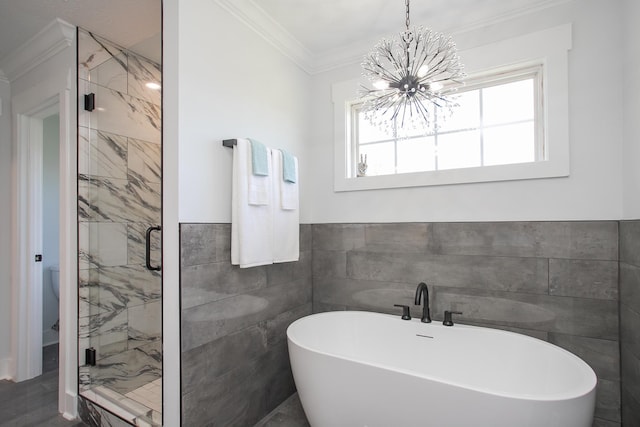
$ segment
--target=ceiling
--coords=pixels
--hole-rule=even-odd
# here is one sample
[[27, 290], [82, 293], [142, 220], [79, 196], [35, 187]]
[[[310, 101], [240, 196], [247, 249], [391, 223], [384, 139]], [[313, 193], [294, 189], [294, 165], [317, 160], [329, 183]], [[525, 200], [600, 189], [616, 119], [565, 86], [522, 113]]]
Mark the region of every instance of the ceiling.
[[[311, 58], [332, 55], [336, 52], [362, 45], [382, 35], [401, 31], [404, 26], [404, 1], [398, 0], [213, 0], [268, 37], [287, 41], [279, 46], [284, 51], [298, 50], [297, 57]], [[82, 27], [155, 60], [160, 60], [161, 0], [0, 0], [0, 64], [4, 57], [35, 35], [55, 18], [60, 18], [74, 25]], [[414, 0], [411, 4], [411, 24], [428, 26], [439, 31], [452, 32], [553, 5], [567, 0]]]
[[[245, 3], [262, 10], [314, 54], [322, 54], [340, 47], [351, 45], [361, 40], [402, 31], [405, 25], [405, 2], [401, 0], [255, 0], [232, 0], [239, 4]], [[410, 5], [411, 25], [423, 25], [438, 31], [454, 31], [492, 21], [497, 18], [525, 12], [542, 7], [557, 4], [558, 0], [414, 0]]]

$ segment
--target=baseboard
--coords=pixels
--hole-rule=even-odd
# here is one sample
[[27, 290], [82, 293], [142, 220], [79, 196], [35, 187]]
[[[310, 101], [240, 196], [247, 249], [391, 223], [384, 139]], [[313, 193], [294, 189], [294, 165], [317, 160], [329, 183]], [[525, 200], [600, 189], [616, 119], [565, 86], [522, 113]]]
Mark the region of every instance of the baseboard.
[[70, 421], [74, 421], [79, 419], [77, 415], [70, 414], [66, 412], [61, 414], [63, 418], [64, 418]]
[[43, 345], [41, 346], [45, 347], [54, 344], [58, 344], [59, 342], [59, 333], [56, 331], [52, 330], [50, 331], [44, 331], [43, 334]]
[[13, 378], [11, 374], [11, 359], [9, 358], [3, 358], [5, 359], [0, 359], [0, 380], [8, 380]]
[[66, 392], [64, 396], [64, 408], [58, 408], [62, 409], [62, 415], [65, 419], [70, 420], [74, 420], [78, 419], [77, 398], [77, 393]]

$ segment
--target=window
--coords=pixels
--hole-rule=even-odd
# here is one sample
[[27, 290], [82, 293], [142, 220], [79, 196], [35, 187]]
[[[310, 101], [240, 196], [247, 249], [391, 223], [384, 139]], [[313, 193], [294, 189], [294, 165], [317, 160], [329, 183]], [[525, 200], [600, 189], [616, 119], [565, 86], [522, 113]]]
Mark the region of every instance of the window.
[[[354, 103], [351, 107], [351, 145], [354, 152], [353, 158], [355, 162], [366, 158], [368, 167], [366, 176], [397, 174], [533, 162], [543, 160], [545, 156], [541, 99], [542, 73], [541, 65], [507, 72], [494, 73], [467, 79], [465, 87], [456, 94], [458, 106], [450, 118], [426, 134], [420, 131], [400, 139], [394, 139], [383, 133], [369, 123], [361, 109], [363, 103]], [[350, 169], [357, 171], [356, 165]]]
[[[459, 91], [461, 107], [455, 115], [432, 134], [415, 135], [396, 141], [380, 134], [360, 118], [356, 99], [360, 80], [353, 80], [334, 83], [331, 88], [334, 108], [334, 191], [348, 191], [548, 178], [567, 177], [570, 170], [568, 52], [572, 47], [571, 24], [566, 24], [458, 52], [468, 75], [478, 77], [467, 79], [465, 87]], [[367, 156], [368, 169], [365, 176], [358, 176], [356, 167], [361, 154]], [[505, 102], [504, 92], [510, 94]], [[517, 91], [521, 92], [517, 97], [512, 95]]]

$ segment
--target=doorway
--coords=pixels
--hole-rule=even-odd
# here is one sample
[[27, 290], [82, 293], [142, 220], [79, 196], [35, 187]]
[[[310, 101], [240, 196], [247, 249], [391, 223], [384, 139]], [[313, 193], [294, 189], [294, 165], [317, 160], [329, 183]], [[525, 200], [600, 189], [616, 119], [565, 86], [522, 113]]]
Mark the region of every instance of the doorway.
[[59, 291], [60, 287], [59, 278], [59, 227], [60, 171], [59, 114], [56, 110], [56, 113], [44, 118], [42, 122], [43, 131], [42, 164], [42, 265], [43, 272], [42, 283], [42, 373], [58, 370], [59, 352]]
[[[27, 280], [18, 284], [17, 290], [21, 298], [17, 313], [19, 319], [18, 328], [21, 332], [17, 338], [15, 380], [20, 381], [31, 379], [42, 374], [42, 348], [45, 343], [44, 331], [42, 324], [44, 315], [43, 260], [43, 235], [44, 177], [45, 117], [54, 117], [47, 121], [47, 139], [52, 140], [59, 150], [59, 135], [51, 138], [50, 132], [59, 132], [59, 125], [51, 122], [60, 116], [56, 114], [59, 108], [56, 98], [48, 100], [29, 114], [17, 115], [17, 133], [19, 137], [19, 157], [23, 166], [21, 179], [18, 185], [22, 191], [17, 196], [27, 216], [23, 218], [23, 226], [16, 230], [20, 238], [18, 244], [25, 248], [24, 256], [22, 260], [24, 276]], [[58, 224], [47, 221], [47, 227], [58, 234]], [[50, 251], [55, 252], [57, 259], [58, 247]], [[59, 198], [58, 190], [53, 198]], [[49, 167], [51, 159], [46, 159]], [[53, 190], [48, 185], [47, 190]], [[47, 144], [48, 152], [51, 147]], [[56, 200], [55, 205], [60, 207]], [[52, 156], [58, 157], [57, 153]]]

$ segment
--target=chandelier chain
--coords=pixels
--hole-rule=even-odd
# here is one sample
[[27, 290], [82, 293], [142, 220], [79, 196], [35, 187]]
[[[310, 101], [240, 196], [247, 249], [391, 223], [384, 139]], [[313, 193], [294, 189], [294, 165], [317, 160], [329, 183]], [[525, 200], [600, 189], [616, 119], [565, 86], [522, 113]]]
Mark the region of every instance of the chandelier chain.
[[406, 10], [406, 19], [405, 24], [406, 22], [406, 27], [407, 31], [409, 31], [410, 25], [410, 4], [409, 6], [410, 0], [405, 0]]

